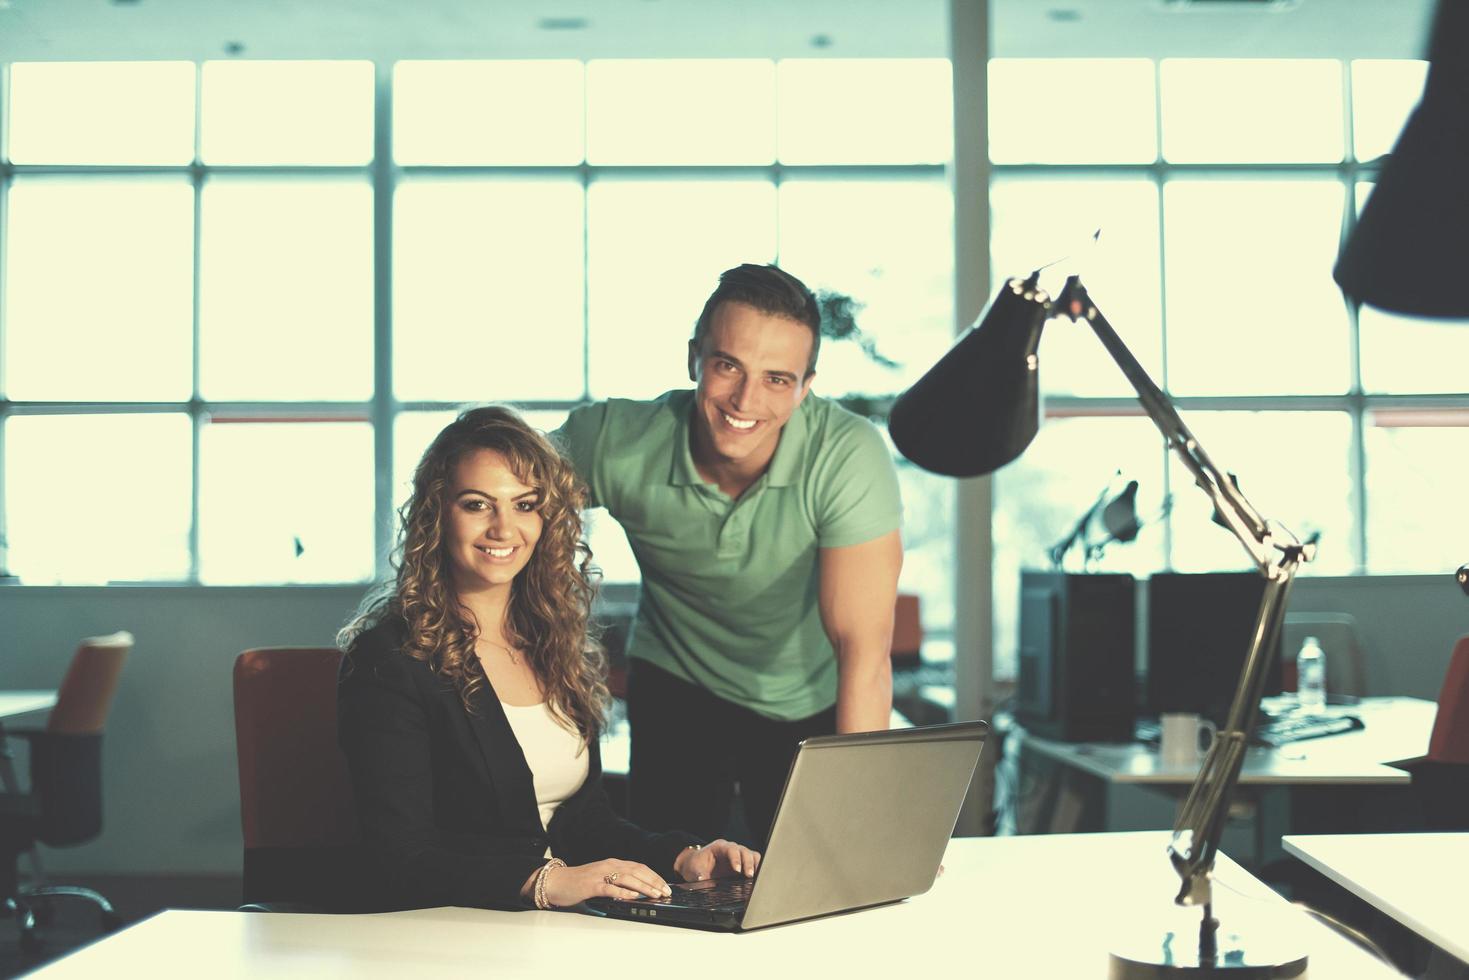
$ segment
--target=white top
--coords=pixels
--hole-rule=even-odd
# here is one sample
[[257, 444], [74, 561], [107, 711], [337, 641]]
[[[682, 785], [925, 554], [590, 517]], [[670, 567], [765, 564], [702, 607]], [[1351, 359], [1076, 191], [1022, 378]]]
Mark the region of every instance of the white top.
[[[557, 911], [507, 912], [463, 907], [364, 915], [165, 911], [39, 969], [36, 980], [82, 980], [145, 974], [163, 980], [209, 976], [224, 980], [318, 980], [322, 977], [379, 980], [449, 977], [541, 980], [562, 974], [556, 964], [694, 963], [700, 980], [750, 980], [752, 972], [766, 976], [867, 978], [913, 976], [915, 959], [929, 962], [932, 976], [1104, 978], [1108, 975], [1108, 950], [1115, 944], [1177, 930], [1197, 931], [1201, 911], [1172, 905], [1179, 883], [1165, 855], [1168, 833], [1039, 835], [952, 840], [944, 860], [946, 870], [928, 893], [891, 905], [740, 934], [724, 934]], [[1371, 980], [1401, 976], [1322, 924], [1316, 924], [1221, 853], [1216, 868], [1215, 910], [1226, 931], [1302, 944], [1311, 977]], [[842, 855], [858, 867], [864, 855]]]
[[1284, 849], [1460, 960], [1469, 961], [1469, 922], [1464, 913], [1463, 883], [1469, 876], [1469, 833], [1412, 833], [1408, 834], [1289, 836], [1282, 838]]
[[502, 701], [502, 707], [533, 776], [537, 804], [543, 829], [547, 829], [557, 807], [576, 792], [585, 781], [589, 772], [589, 755], [586, 744], [574, 728], [566, 727], [553, 716], [548, 702], [527, 706], [510, 705]]

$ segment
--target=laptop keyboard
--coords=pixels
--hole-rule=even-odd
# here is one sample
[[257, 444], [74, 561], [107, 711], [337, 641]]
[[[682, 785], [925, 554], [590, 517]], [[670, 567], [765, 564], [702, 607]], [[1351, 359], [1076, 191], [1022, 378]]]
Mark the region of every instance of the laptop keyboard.
[[713, 884], [705, 887], [682, 885], [674, 885], [672, 897], [653, 901], [665, 904], [675, 904], [688, 907], [711, 908], [742, 905], [747, 902], [754, 886], [754, 880], [732, 877], [714, 880]]

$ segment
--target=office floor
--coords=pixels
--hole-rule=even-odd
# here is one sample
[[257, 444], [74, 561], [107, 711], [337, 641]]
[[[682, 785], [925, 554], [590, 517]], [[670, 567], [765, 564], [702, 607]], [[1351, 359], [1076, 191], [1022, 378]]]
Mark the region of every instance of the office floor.
[[[126, 924], [145, 918], [165, 908], [234, 909], [240, 902], [241, 885], [238, 876], [226, 875], [133, 875], [73, 877], [53, 873], [55, 881], [94, 888], [107, 897]], [[19, 947], [17, 926], [12, 920], [0, 919], [0, 979], [18, 977], [101, 937], [97, 909], [89, 903], [72, 899], [60, 899], [53, 903], [54, 917], [44, 930], [45, 945], [35, 953], [24, 953]]]

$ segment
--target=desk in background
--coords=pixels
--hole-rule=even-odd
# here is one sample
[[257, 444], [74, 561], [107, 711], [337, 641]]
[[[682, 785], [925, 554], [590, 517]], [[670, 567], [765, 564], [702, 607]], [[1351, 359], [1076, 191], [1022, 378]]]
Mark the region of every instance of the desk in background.
[[[1287, 744], [1278, 748], [1252, 747], [1247, 752], [1224, 846], [1253, 869], [1284, 856], [1278, 841], [1286, 833], [1301, 832], [1402, 830], [1417, 815], [1409, 774], [1388, 764], [1424, 753], [1437, 709], [1433, 702], [1411, 698], [1365, 698], [1360, 704], [1337, 710], [1358, 715], [1366, 726], [1360, 730]], [[1039, 738], [1014, 728], [1005, 747], [1007, 775], [1015, 811], [1015, 829], [1022, 833], [1141, 830], [1171, 828], [1176, 807], [1197, 773], [1197, 766], [1177, 767], [1163, 765], [1156, 746], [1133, 743], [1066, 743]]]
[[1469, 965], [1469, 833], [1289, 836], [1282, 841], [1286, 851], [1456, 959]]
[[53, 690], [31, 690], [27, 691], [0, 691], [0, 792], [18, 792], [20, 788], [14, 769], [13, 761], [7, 751], [5, 732], [5, 723], [30, 715], [50, 710], [57, 702], [57, 693]]
[[[40, 980], [104, 976], [317, 978], [321, 976], [382, 977], [462, 975], [514, 979], [606, 973], [620, 975], [674, 970], [703, 980], [811, 974], [858, 978], [906, 976], [921, 972], [1001, 978], [1026, 977], [1105, 978], [1112, 944], [1141, 926], [1197, 930], [1198, 912], [1172, 906], [1177, 880], [1165, 856], [1166, 834], [955, 839], [944, 860], [948, 870], [929, 893], [903, 903], [737, 935], [709, 933], [559, 912], [501, 912], [456, 908], [360, 916], [167, 911], [33, 973]], [[1293, 932], [1311, 957], [1310, 974], [1317, 977], [1390, 978], [1399, 974], [1290, 906], [1221, 853], [1217, 867], [1216, 910], [1227, 927], [1253, 918]]]

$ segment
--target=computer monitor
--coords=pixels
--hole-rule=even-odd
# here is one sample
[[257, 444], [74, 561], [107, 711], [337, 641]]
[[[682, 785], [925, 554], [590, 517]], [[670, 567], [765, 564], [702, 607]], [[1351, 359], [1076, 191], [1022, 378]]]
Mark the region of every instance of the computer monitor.
[[[1154, 716], [1167, 712], [1194, 712], [1223, 726], [1246, 658], [1265, 585], [1263, 577], [1254, 572], [1233, 573], [1158, 573], [1147, 580], [1147, 671], [1145, 713]], [[1279, 637], [1267, 651], [1271, 659], [1264, 695], [1281, 693], [1281, 673], [1278, 667]]]

